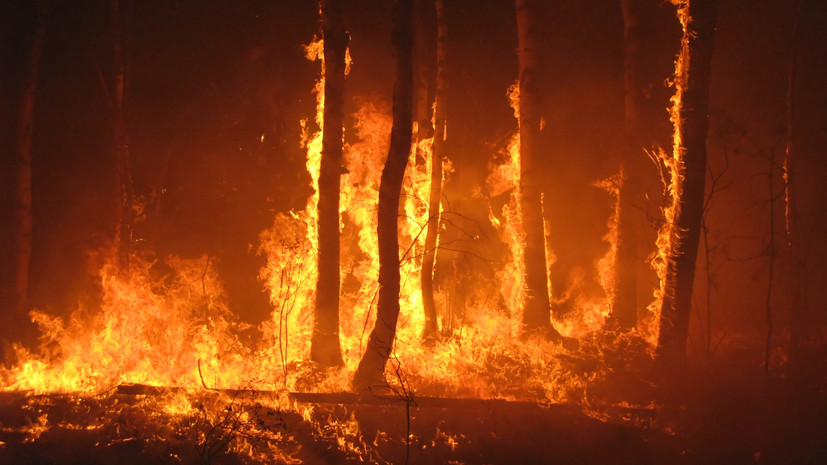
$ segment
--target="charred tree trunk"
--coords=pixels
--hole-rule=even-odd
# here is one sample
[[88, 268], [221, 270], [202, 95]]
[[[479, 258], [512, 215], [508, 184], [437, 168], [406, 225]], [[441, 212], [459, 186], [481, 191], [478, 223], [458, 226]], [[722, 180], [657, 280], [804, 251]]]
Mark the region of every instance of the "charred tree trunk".
[[823, 90], [823, 77], [827, 72], [827, 50], [821, 45], [827, 41], [827, 30], [823, 27], [827, 13], [827, 4], [818, 1], [804, 0], [799, 4], [794, 47], [794, 61], [789, 75], [788, 114], [788, 149], [787, 160], [790, 240], [796, 283], [796, 297], [791, 317], [790, 381], [798, 386], [816, 387], [821, 385], [817, 380], [824, 379], [824, 335], [827, 330], [827, 314], [824, 310], [827, 290], [823, 284], [827, 279], [824, 263], [827, 259], [827, 247], [824, 240], [827, 235], [827, 224], [824, 214], [827, 209], [827, 187], [824, 182], [824, 148], [827, 144], [827, 133], [824, 122], [827, 117], [827, 102]]
[[397, 217], [403, 179], [411, 146], [413, 92], [412, 35], [412, 24], [411, 17], [413, 0], [396, 0], [393, 11], [392, 41], [396, 64], [396, 77], [393, 93], [393, 124], [388, 157], [381, 176], [378, 205], [379, 291], [377, 317], [375, 325], [369, 337], [366, 349], [354, 376], [353, 385], [358, 391], [384, 385], [384, 369], [392, 350], [400, 307], [399, 301], [400, 283], [399, 260], [399, 241], [397, 229]]
[[673, 197], [674, 221], [670, 229], [670, 247], [667, 253], [667, 268], [660, 319], [660, 329], [655, 359], [655, 371], [660, 376], [676, 373], [685, 365], [687, 340], [696, 262], [704, 204], [707, 149], [709, 86], [713, 46], [713, 37], [717, 15], [718, 0], [687, 0], [679, 5], [678, 14], [683, 26], [680, 54], [677, 61], [675, 78], [676, 94], [673, 99], [672, 118], [674, 125], [673, 161], [676, 165]]
[[535, 0], [516, 0], [516, 11], [518, 32], [519, 82], [520, 101], [519, 110], [520, 154], [521, 164], [520, 181], [521, 211], [525, 237], [524, 263], [525, 273], [526, 297], [523, 312], [523, 326], [527, 331], [546, 330], [550, 328], [551, 311], [550, 307], [542, 197], [539, 140], [541, 122], [539, 100], [540, 96], [537, 60], [536, 32], [534, 28], [534, 19], [536, 15]]
[[[436, 36], [434, 20], [434, 11], [433, 0], [414, 0], [413, 31], [414, 36], [413, 49], [414, 71], [414, 120], [417, 124], [415, 134], [417, 143], [433, 136], [434, 127], [432, 122], [433, 114], [434, 83], [435, 73], [435, 42]], [[416, 159], [417, 165], [425, 161], [421, 149], [417, 147]]]
[[134, 224], [133, 206], [134, 198], [128, 143], [128, 133], [126, 129], [125, 118], [127, 88], [124, 52], [126, 35], [124, 31], [123, 11], [119, 0], [112, 0], [110, 8], [112, 33], [113, 53], [113, 92], [112, 96], [113, 128], [114, 143], [116, 162], [116, 187], [118, 202], [116, 206], [116, 242], [117, 265], [120, 272], [127, 273], [129, 268], [129, 257], [132, 241], [132, 235]]
[[421, 284], [425, 322], [424, 335], [426, 339], [433, 337], [438, 331], [437, 314], [434, 296], [433, 276], [440, 225], [440, 212], [442, 192], [442, 165], [444, 154], [446, 131], [445, 86], [445, 70], [447, 35], [444, 12], [444, 0], [436, 0], [437, 39], [436, 46], [436, 87], [434, 103], [434, 118], [432, 160], [430, 178], [429, 204], [428, 208], [429, 216], [425, 242], [425, 254], [421, 274]]
[[[48, 12], [48, 1], [40, 0], [37, 3], [37, 17], [34, 36], [29, 55], [28, 69], [19, 110], [15, 147], [16, 169], [17, 173], [16, 182], [14, 211], [15, 225], [15, 267], [14, 272], [12, 313], [9, 328], [28, 328], [26, 315], [27, 311], [33, 233], [32, 226], [32, 157], [34, 112], [42, 52], [46, 34], [46, 24]], [[13, 337], [27, 339], [27, 330], [22, 335], [19, 333]], [[12, 339], [10, 334], [8, 339]]]
[[622, 0], [624, 27], [624, 139], [622, 149], [622, 174], [619, 192], [617, 217], [618, 225], [614, 296], [611, 317], [612, 321], [623, 330], [630, 330], [636, 327], [638, 302], [637, 289], [638, 278], [637, 271], [640, 253], [639, 241], [642, 231], [634, 208], [644, 197], [638, 159], [644, 159], [642, 151], [645, 144], [642, 134], [642, 106], [645, 99], [643, 93], [645, 86], [642, 68], [642, 49], [646, 25], [641, 22], [641, 10], [649, 3], [638, 0]]
[[342, 19], [343, 2], [339, 0], [322, 0], [321, 4], [325, 67], [324, 72], [324, 115], [321, 163], [319, 179], [318, 226], [319, 249], [313, 336], [311, 344], [311, 359], [326, 366], [339, 366], [343, 364], [339, 339], [340, 245], [339, 224], [340, 180], [343, 149], [344, 101], [343, 97], [346, 62], [346, 51], [349, 38]]
[[794, 117], [795, 87], [801, 24], [803, 20], [804, 0], [799, 0], [796, 7], [792, 38], [792, 43], [788, 73], [785, 120], [786, 126], [786, 149], [784, 159], [785, 197], [785, 217], [787, 241], [791, 256], [793, 260], [793, 274], [795, 293], [792, 306], [791, 319], [789, 358], [793, 375], [800, 375], [802, 343], [805, 339], [806, 328], [803, 308], [806, 303], [805, 294], [802, 284], [800, 265], [802, 261], [799, 254], [798, 228], [793, 215], [797, 208], [794, 204], [798, 197], [796, 165], [796, 153]]

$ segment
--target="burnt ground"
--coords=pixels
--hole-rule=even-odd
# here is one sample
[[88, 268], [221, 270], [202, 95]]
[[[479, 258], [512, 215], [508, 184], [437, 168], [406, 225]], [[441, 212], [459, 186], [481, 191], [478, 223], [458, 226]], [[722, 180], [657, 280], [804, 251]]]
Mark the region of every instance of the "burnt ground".
[[[316, 404], [310, 414], [298, 413], [311, 405], [303, 402], [288, 408], [276, 408], [264, 397], [242, 392], [233, 397], [204, 392], [188, 394], [187, 401], [194, 409], [183, 415], [166, 414], [159, 401], [167, 394], [138, 395], [120, 394], [114, 390], [94, 398], [65, 395], [29, 396], [17, 392], [0, 395], [0, 441], [0, 463], [29, 464], [237, 464], [286, 463], [288, 456], [297, 463], [320, 464], [356, 463], [581, 464], [822, 464], [827, 458], [827, 400], [823, 388], [776, 378], [768, 382], [741, 376], [729, 379], [718, 376], [679, 387], [666, 402], [646, 408], [590, 406], [590, 416], [574, 405], [543, 405], [527, 402], [483, 401], [427, 398], [407, 409], [406, 402], [355, 404]], [[405, 445], [409, 418], [411, 442]]]
[[[19, 394], [4, 394], [0, 414], [4, 426], [0, 462], [23, 464], [58, 463], [66, 464], [221, 463], [284, 463], [277, 454], [288, 454], [303, 463], [406, 463], [428, 463], [670, 463], [679, 458], [678, 445], [673, 438], [653, 430], [597, 420], [583, 414], [578, 407], [563, 405], [542, 406], [530, 403], [497, 401], [481, 402], [456, 401], [456, 407], [410, 407], [411, 444], [405, 444], [408, 421], [406, 402], [360, 405], [317, 405], [310, 422], [294, 410], [278, 410], [251, 399], [236, 402], [235, 407], [224, 406], [211, 414], [202, 402], [197, 414], [174, 418], [155, 409], [157, 405], [152, 397], [114, 394], [98, 398], [83, 398], [71, 396], [26, 396]], [[245, 454], [228, 452], [229, 439], [245, 437], [256, 451], [270, 458], [258, 461]], [[27, 427], [36, 430], [38, 424], [50, 424], [36, 437], [21, 430]], [[249, 414], [244, 422], [235, 423], [233, 410]], [[358, 421], [361, 436], [349, 429]]]

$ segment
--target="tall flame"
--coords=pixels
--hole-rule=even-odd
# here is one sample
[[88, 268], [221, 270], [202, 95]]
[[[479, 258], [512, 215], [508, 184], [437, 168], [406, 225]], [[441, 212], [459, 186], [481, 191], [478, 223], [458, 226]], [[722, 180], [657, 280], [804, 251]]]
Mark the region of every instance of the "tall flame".
[[301, 120], [302, 132], [301, 144], [306, 150], [306, 168], [311, 180], [312, 194], [303, 211], [277, 215], [271, 228], [261, 233], [260, 238], [261, 242], [260, 251], [267, 256], [267, 264], [260, 274], [270, 292], [270, 300], [274, 307], [272, 318], [262, 326], [264, 334], [272, 338], [266, 353], [274, 364], [281, 367], [282, 381], [286, 383], [290, 363], [305, 358], [310, 338], [313, 305], [317, 275], [318, 249], [318, 217], [319, 185], [324, 119], [324, 43], [319, 37], [304, 48], [307, 59], [321, 62], [320, 76], [313, 89], [316, 99], [315, 123], [319, 130], [311, 131], [307, 119]]
[[253, 360], [234, 335], [241, 327], [223, 303], [225, 299], [216, 274], [207, 256], [192, 261], [172, 257], [164, 261], [143, 259], [136, 255], [132, 258], [129, 277], [124, 277], [108, 264], [103, 267], [100, 274], [103, 289], [102, 312], [89, 320], [83, 308], [73, 313], [67, 326], [62, 319], [37, 311], [32, 312], [33, 320], [42, 328], [44, 344], [52, 349], [41, 358], [20, 350], [21, 365], [4, 373], [4, 383], [8, 389], [30, 390], [36, 393], [59, 392], [89, 392], [102, 391], [121, 383], [143, 383], [197, 388], [205, 383], [212, 385], [226, 385], [241, 377], [243, 366]]
[[[347, 388], [361, 356], [375, 316], [375, 303], [378, 286], [377, 208], [381, 173], [387, 154], [392, 122], [389, 105], [380, 100], [363, 98], [355, 102], [355, 139], [344, 147], [340, 204], [342, 241], [341, 267], [340, 332], [344, 366], [341, 370], [323, 370], [308, 361], [317, 271], [317, 209], [324, 103], [323, 43], [318, 39], [306, 47], [308, 59], [321, 61], [322, 71], [314, 89], [316, 100], [315, 120], [302, 120], [306, 165], [312, 192], [303, 210], [277, 214], [271, 227], [260, 234], [259, 252], [267, 259], [260, 275], [273, 307], [271, 317], [257, 328], [263, 336], [258, 346], [243, 345], [239, 335], [251, 329], [237, 320], [227, 306], [224, 292], [210, 257], [191, 260], [136, 255], [129, 277], [120, 275], [109, 264], [101, 269], [103, 297], [100, 313], [88, 318], [82, 308], [66, 322], [40, 312], [33, 315], [45, 332], [45, 344], [51, 350], [41, 357], [22, 352], [20, 365], [3, 371], [3, 388], [47, 392], [100, 392], [122, 383], [140, 383], [196, 389], [243, 387], [262, 390], [340, 391]], [[509, 261], [494, 276], [502, 305], [490, 305], [491, 300], [466, 298], [462, 324], [442, 331], [444, 338], [427, 347], [420, 341], [424, 325], [420, 275], [429, 211], [430, 180], [433, 139], [418, 140], [411, 148], [411, 166], [404, 184], [404, 218], [400, 219], [401, 310], [392, 370], [404, 371], [413, 385], [439, 395], [516, 398], [527, 397], [550, 402], [585, 401], [584, 386], [603, 373], [601, 366], [585, 371], [568, 366], [562, 345], [542, 340], [526, 344], [518, 338], [525, 295], [523, 265], [524, 242], [519, 203], [520, 146], [517, 132], [507, 145], [506, 161], [495, 168], [486, 183], [492, 195], [510, 192], [508, 204], [492, 218], [511, 251]], [[578, 316], [583, 322], [562, 327], [567, 335], [581, 336], [600, 326], [601, 306], [596, 303]], [[168, 405], [168, 413], [185, 414], [188, 405], [180, 399]], [[512, 106], [518, 113], [519, 89], [515, 84], [508, 91]], [[352, 430], [347, 421], [340, 423], [343, 432]], [[437, 304], [445, 304], [445, 295], [438, 295]], [[451, 172], [448, 163], [442, 173]]]
[[650, 260], [659, 280], [659, 287], [654, 290], [654, 300], [648, 306], [648, 321], [643, 321], [644, 335], [654, 348], [657, 341], [660, 319], [660, 311], [663, 301], [668, 261], [668, 253], [672, 246], [672, 235], [680, 198], [679, 168], [683, 162], [684, 153], [682, 128], [680, 118], [680, 110], [683, 104], [683, 96], [686, 89], [689, 67], [689, 41], [688, 26], [691, 21], [689, 14], [689, 2], [685, 0], [673, 0], [673, 4], [677, 5], [677, 16], [683, 29], [679, 53], [675, 62], [675, 71], [671, 84], [676, 90], [671, 98], [670, 119], [673, 125], [673, 145], [671, 157], [662, 150], [648, 154], [660, 167], [665, 196], [669, 201], [668, 205], [662, 208], [664, 220], [658, 231], [656, 242], [656, 250]]
[[[500, 291], [505, 304], [510, 313], [514, 334], [518, 331], [526, 296], [524, 266], [525, 233], [522, 224], [521, 208], [519, 187], [521, 170], [519, 129], [510, 138], [507, 146], [505, 163], [494, 166], [486, 181], [487, 188], [492, 197], [510, 191], [509, 201], [502, 209], [501, 215], [505, 222], [498, 219], [496, 215], [491, 214], [491, 221], [499, 229], [503, 242], [509, 245], [511, 257], [497, 273], [496, 278], [500, 286]], [[516, 120], [519, 126], [519, 84], [515, 83], [509, 87], [507, 95]]]

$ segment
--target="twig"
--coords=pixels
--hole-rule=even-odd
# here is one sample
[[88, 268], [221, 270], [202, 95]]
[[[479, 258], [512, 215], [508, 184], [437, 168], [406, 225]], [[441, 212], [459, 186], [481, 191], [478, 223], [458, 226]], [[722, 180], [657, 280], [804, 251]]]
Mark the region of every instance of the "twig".
[[198, 371], [199, 377], [202, 385], [205, 389], [209, 389], [206, 385], [202, 374], [201, 365], [201, 360], [200, 357], [197, 361]]
[[395, 354], [390, 357], [399, 386], [398, 390], [386, 382], [391, 391], [401, 400], [405, 402], [406, 410], [406, 432], [405, 441], [406, 449], [405, 464], [409, 464], [411, 440], [411, 416], [410, 412], [411, 406], [416, 404], [413, 394], [410, 390], [407, 383], [407, 377], [401, 367], [401, 363]]

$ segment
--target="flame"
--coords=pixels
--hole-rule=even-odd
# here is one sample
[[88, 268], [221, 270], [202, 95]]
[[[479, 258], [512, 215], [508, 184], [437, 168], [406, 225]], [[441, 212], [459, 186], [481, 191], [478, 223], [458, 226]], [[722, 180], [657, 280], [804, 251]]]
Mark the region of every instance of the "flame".
[[[489, 220], [498, 229], [502, 241], [510, 246], [510, 257], [505, 264], [496, 274], [496, 280], [511, 319], [507, 324], [512, 334], [517, 334], [520, 329], [521, 313], [525, 300], [524, 261], [525, 236], [522, 225], [519, 189], [520, 181], [520, 141], [518, 129], [509, 140], [506, 150], [494, 158], [506, 160], [500, 163], [490, 162], [486, 186], [489, 196], [494, 197], [510, 192], [508, 202], [498, 215], [489, 209]], [[566, 337], [583, 338], [603, 327], [611, 307], [612, 297], [611, 293], [617, 242], [617, 220], [613, 215], [608, 221], [608, 232], [604, 239], [609, 245], [607, 252], [595, 265], [600, 277], [601, 284], [606, 292], [606, 297], [579, 298], [574, 309], [561, 321], [554, 320], [555, 328]], [[508, 90], [508, 98], [519, 127], [519, 85], [515, 82]], [[595, 184], [610, 193], [617, 203], [618, 179], [610, 178]], [[546, 240], [546, 256], [549, 281], [549, 293], [553, 291], [550, 279], [556, 256], [550, 243]], [[549, 236], [550, 225], [545, 221], [544, 226], [545, 236]], [[585, 278], [581, 274], [572, 276], [574, 283]], [[544, 196], [540, 201], [545, 202]]]
[[604, 241], [609, 244], [609, 248], [606, 254], [602, 258], [598, 260], [596, 267], [598, 271], [599, 281], [606, 295], [606, 301], [607, 311], [613, 307], [615, 300], [615, 290], [617, 250], [620, 203], [620, 190], [625, 179], [622, 167], [620, 172], [615, 175], [596, 183], [596, 186], [606, 190], [610, 195], [614, 203], [613, 211], [607, 223], [607, 233], [604, 237]]
[[[490, 215], [491, 222], [498, 227], [502, 241], [510, 246], [511, 258], [496, 274], [496, 279], [500, 286], [501, 295], [511, 315], [510, 329], [513, 334], [517, 334], [522, 317], [522, 309], [525, 302], [524, 261], [525, 235], [522, 223], [519, 187], [521, 170], [519, 129], [510, 137], [505, 153], [505, 162], [493, 167], [486, 181], [486, 186], [491, 196], [496, 196], [510, 191], [508, 203], [502, 208], [501, 215], [502, 221], [495, 215]], [[508, 88], [507, 95], [516, 120], [519, 126], [519, 84], [515, 83]]]
[[[606, 191], [614, 203], [614, 209], [607, 222], [607, 231], [603, 239], [608, 246], [605, 254], [595, 262], [595, 269], [604, 295], [587, 297], [582, 295], [578, 296], [573, 309], [560, 321], [555, 322], [557, 328], [564, 336], [582, 338], [587, 337], [602, 328], [606, 322], [614, 302], [614, 284], [616, 268], [618, 235], [619, 192], [623, 178], [622, 169], [621, 172], [593, 184], [593, 185]], [[584, 270], [580, 270], [572, 273], [570, 288], [576, 288], [582, 280], [586, 279]]]
[[38, 311], [32, 312], [32, 318], [42, 329], [44, 344], [53, 350], [41, 358], [18, 348], [20, 358], [24, 360], [16, 370], [5, 373], [6, 388], [17, 390], [29, 390], [35, 393], [62, 392], [96, 392], [123, 383], [140, 383], [194, 387], [202, 386], [202, 378], [219, 385], [240, 377], [240, 369], [246, 354], [234, 333], [242, 328], [223, 303], [223, 293], [216, 274], [207, 257], [189, 261], [172, 257], [166, 261], [171, 270], [161, 278], [168, 281], [161, 294], [157, 293], [157, 271], [161, 262], [135, 256], [131, 263], [129, 276], [124, 278], [110, 265], [104, 266], [100, 275], [103, 288], [102, 312], [88, 322], [83, 307], [74, 312], [67, 326], [62, 320]]
[[662, 208], [663, 222], [659, 228], [656, 240], [656, 250], [650, 258], [650, 263], [658, 278], [659, 287], [654, 290], [654, 300], [647, 306], [648, 314], [642, 324], [644, 336], [654, 348], [656, 344], [660, 321], [659, 317], [664, 295], [669, 252], [672, 246], [672, 235], [681, 195], [681, 187], [679, 169], [683, 162], [684, 153], [682, 128], [680, 117], [680, 110], [683, 104], [683, 96], [686, 89], [689, 69], [689, 39], [688, 26], [691, 21], [689, 14], [689, 1], [672, 0], [677, 7], [677, 16], [683, 29], [679, 53], [676, 59], [674, 75], [670, 83], [676, 90], [670, 99], [671, 105], [669, 110], [670, 120], [673, 125], [673, 146], [671, 156], [661, 149], [649, 153], [650, 158], [658, 165], [664, 190], [664, 197], [669, 200], [669, 204]]
[[[374, 445], [364, 439], [354, 416], [339, 418], [321, 408], [301, 406], [287, 399], [287, 390], [331, 392], [346, 390], [362, 355], [375, 314], [378, 279], [377, 208], [381, 173], [388, 151], [392, 122], [390, 105], [381, 99], [362, 97], [355, 101], [355, 138], [344, 146], [340, 203], [342, 243], [341, 265], [340, 334], [344, 368], [323, 370], [309, 361], [317, 265], [317, 213], [324, 105], [324, 65], [322, 40], [317, 39], [305, 47], [308, 59], [320, 62], [321, 74], [313, 89], [316, 100], [316, 117], [302, 120], [302, 146], [306, 151], [306, 167], [312, 192], [303, 209], [275, 215], [272, 226], [260, 233], [258, 251], [267, 261], [259, 276], [272, 304], [272, 316], [255, 329], [240, 322], [228, 307], [221, 282], [210, 256], [188, 259], [133, 253], [128, 276], [118, 272], [111, 251], [99, 273], [102, 292], [100, 311], [80, 307], [66, 320], [36, 310], [31, 316], [43, 332], [43, 352], [31, 354], [19, 347], [19, 365], [2, 370], [2, 389], [46, 393], [102, 393], [124, 383], [137, 383], [178, 389], [142, 408], [160, 418], [201, 425], [212, 434], [226, 433], [223, 423], [234, 422], [280, 443], [282, 434], [256, 425], [257, 419], [241, 406], [251, 399], [237, 393], [231, 396], [215, 390], [249, 390], [274, 392], [271, 399], [255, 399], [258, 404], [288, 410], [334, 441], [342, 452], [368, 458]], [[499, 212], [489, 211], [503, 241], [510, 246], [510, 254], [494, 276], [494, 285], [501, 305], [491, 305], [492, 299], [466, 298], [461, 326], [442, 327], [443, 338], [426, 347], [421, 340], [424, 324], [420, 276], [428, 219], [431, 163], [433, 139], [414, 138], [403, 188], [403, 217], [399, 220], [401, 277], [400, 314], [393, 362], [386, 373], [390, 383], [407, 383], [419, 392], [448, 396], [537, 400], [545, 403], [572, 402], [587, 405], [586, 387], [607, 372], [594, 332], [603, 325], [612, 297], [581, 303], [567, 320], [554, 323], [563, 334], [580, 339], [579, 353], [543, 339], [519, 339], [525, 293], [523, 256], [525, 244], [520, 209], [520, 142], [517, 130], [492, 166], [485, 185], [490, 196], [508, 195], [508, 202]], [[296, 463], [295, 456], [248, 441], [241, 435], [232, 441], [234, 449], [253, 457], [277, 456], [286, 463]], [[608, 254], [597, 263], [605, 289], [610, 289], [616, 241], [615, 220], [609, 219]], [[255, 345], [241, 343], [240, 333], [256, 329], [263, 338]], [[507, 92], [516, 117], [519, 112], [519, 86], [515, 84]], [[452, 448], [462, 441], [445, 433], [440, 440]], [[577, 366], [577, 357], [594, 359], [592, 368]], [[442, 181], [451, 171], [450, 163], [444, 161]], [[616, 196], [616, 181], [603, 185]], [[548, 249], [548, 267], [554, 264], [554, 254]], [[374, 443], [390, 440], [377, 433]], [[211, 440], [202, 430], [199, 442]], [[438, 304], [448, 300], [440, 294]]]
[[277, 215], [271, 228], [261, 233], [259, 251], [267, 257], [267, 265], [261, 270], [261, 276], [270, 292], [270, 300], [275, 309], [270, 320], [262, 324], [262, 332], [271, 337], [269, 348], [265, 350], [271, 366], [280, 366], [282, 382], [286, 383], [289, 362], [305, 359], [311, 332], [312, 312], [317, 274], [318, 250], [318, 220], [319, 182], [324, 122], [324, 42], [318, 37], [305, 47], [305, 55], [308, 60], [320, 62], [320, 76], [313, 89], [316, 100], [315, 131], [310, 130], [307, 118], [301, 121], [302, 132], [301, 144], [306, 150], [306, 168], [309, 175], [312, 193], [303, 211]]

